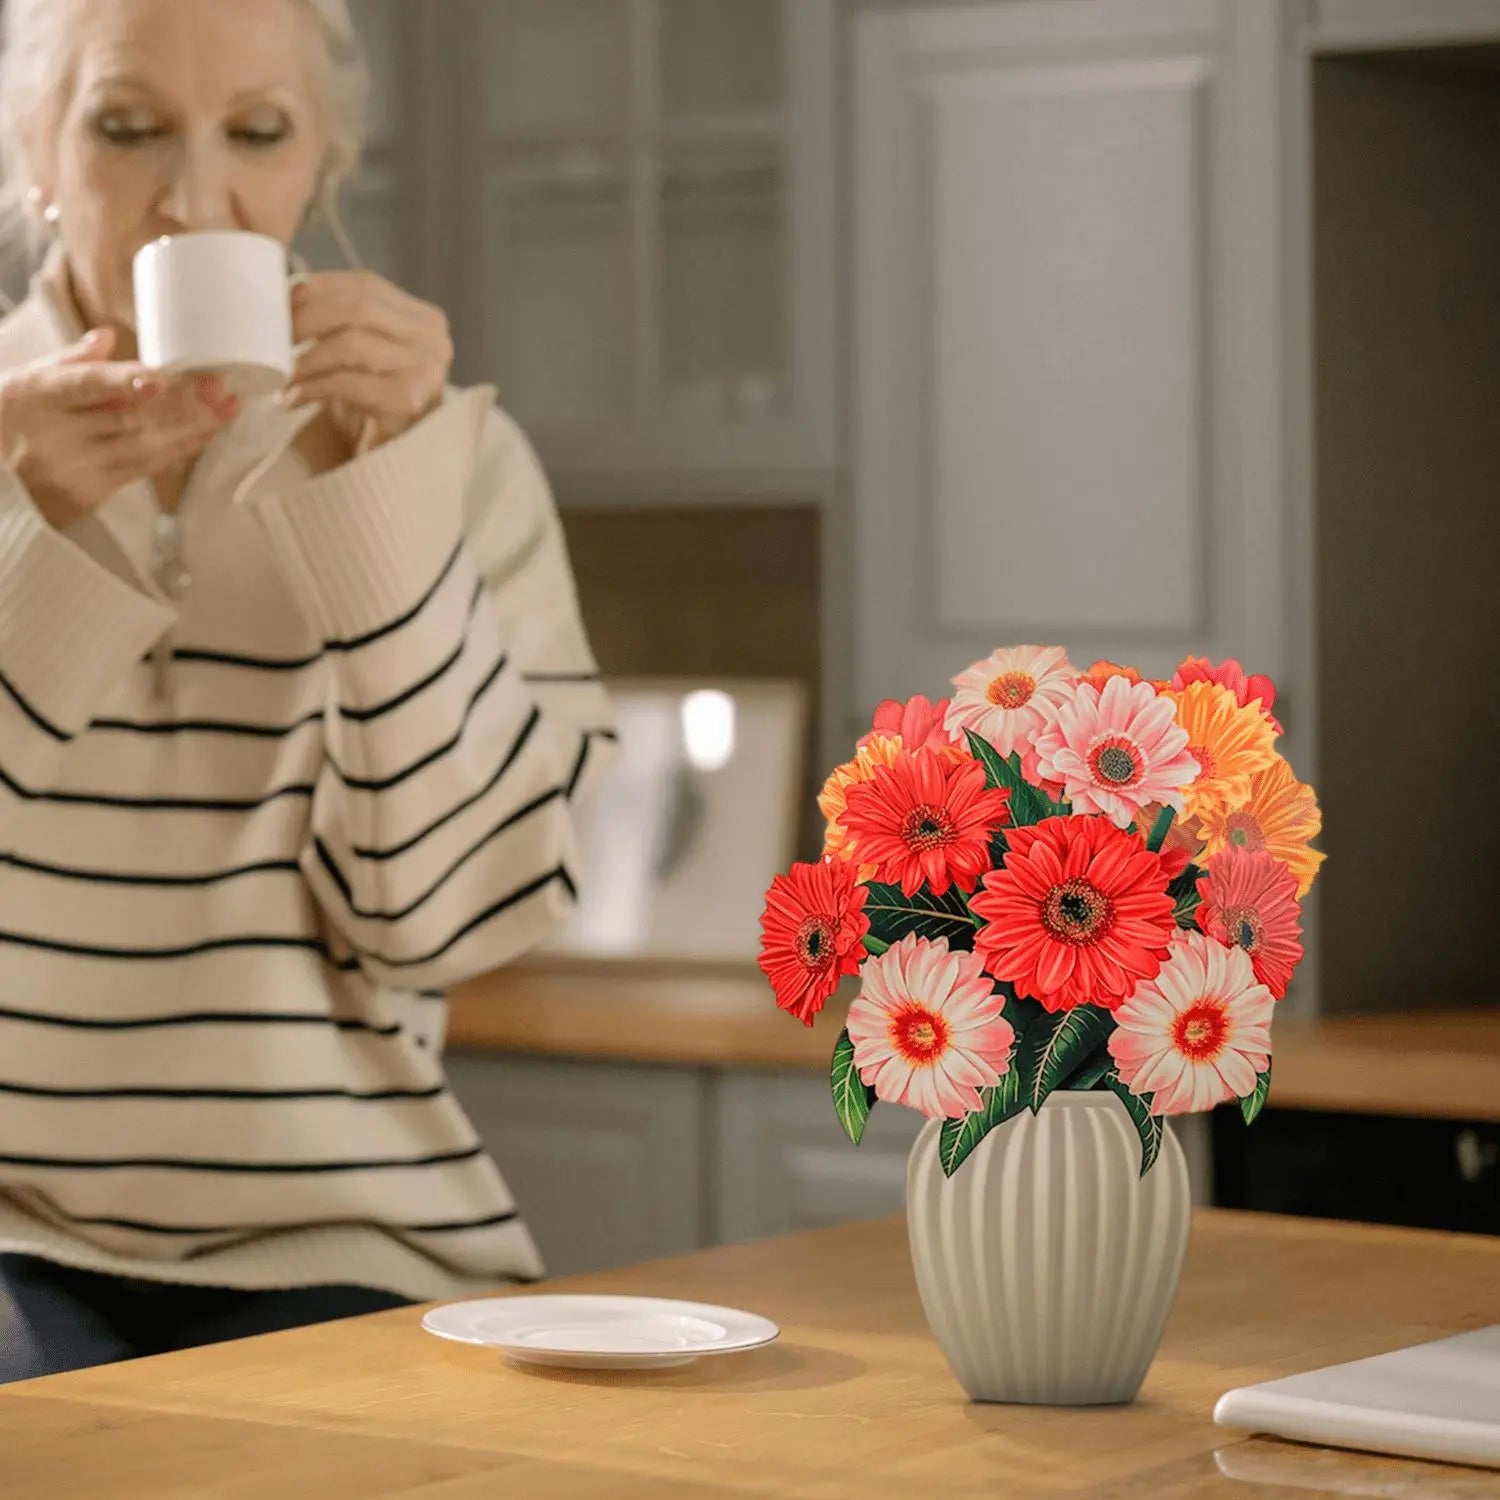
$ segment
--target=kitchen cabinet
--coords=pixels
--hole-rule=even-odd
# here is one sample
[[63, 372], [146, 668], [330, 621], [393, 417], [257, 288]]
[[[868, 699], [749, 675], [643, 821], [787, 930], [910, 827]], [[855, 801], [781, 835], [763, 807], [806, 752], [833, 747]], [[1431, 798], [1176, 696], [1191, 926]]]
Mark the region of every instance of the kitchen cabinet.
[[693, 1250], [702, 1245], [705, 1080], [698, 1072], [661, 1067], [449, 1053], [446, 1063], [450, 1083], [520, 1206], [551, 1276], [600, 1269]]
[[455, 379], [491, 383], [534, 442], [563, 499], [817, 497], [828, 486], [834, 451], [835, 0], [451, 0], [421, 7], [394, 0], [354, 0], [377, 83], [370, 161], [346, 194], [353, 229], [375, 268], [397, 267], [448, 308], [456, 342]]
[[[1236, 658], [1276, 679], [1285, 755], [1321, 797], [1329, 867], [1303, 910], [1306, 958], [1283, 1005], [1291, 1014], [1400, 1007], [1416, 975], [1434, 1005], [1491, 999], [1482, 901], [1493, 885], [1495, 839], [1454, 842], [1435, 825], [1429, 842], [1403, 850], [1406, 872], [1443, 867], [1443, 883], [1394, 871], [1373, 808], [1386, 793], [1377, 765], [1430, 764], [1440, 780], [1483, 758], [1496, 716], [1465, 713], [1471, 645], [1500, 627], [1488, 560], [1500, 542], [1486, 498], [1500, 481], [1493, 276], [1500, 106], [1500, 2], [1479, 0], [991, 0], [991, 4], [881, 5], [856, 14], [852, 46], [851, 506], [838, 524], [855, 562], [850, 583], [830, 568], [825, 654], [849, 695], [825, 714], [835, 753], [860, 733], [881, 697], [941, 693], [954, 673], [1008, 642], [1064, 643], [1079, 666], [1101, 655], [1161, 675], [1189, 653]], [[1415, 682], [1390, 734], [1386, 684]]]

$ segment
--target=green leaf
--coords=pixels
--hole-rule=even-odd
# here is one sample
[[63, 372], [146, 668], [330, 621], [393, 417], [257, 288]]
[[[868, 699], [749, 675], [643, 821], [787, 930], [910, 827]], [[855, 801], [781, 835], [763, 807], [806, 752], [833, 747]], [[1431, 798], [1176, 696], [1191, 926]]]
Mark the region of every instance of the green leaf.
[[1134, 1094], [1116, 1072], [1105, 1078], [1105, 1086], [1122, 1100], [1141, 1139], [1142, 1145], [1142, 1161], [1140, 1176], [1144, 1176], [1156, 1160], [1162, 1142], [1163, 1124], [1162, 1119], [1150, 1112], [1151, 1096]]
[[1092, 1089], [1105, 1079], [1115, 1068], [1114, 1059], [1105, 1050], [1090, 1059], [1076, 1072], [1065, 1080], [1062, 1087], [1072, 1091], [1086, 1091]]
[[925, 885], [908, 898], [895, 884], [870, 883], [864, 911], [870, 922], [870, 936], [866, 938], [867, 948], [872, 939], [890, 946], [911, 933], [930, 939], [946, 938], [953, 948], [971, 949], [978, 921], [969, 910], [963, 893], [952, 885], [942, 897], [934, 896]]
[[1175, 816], [1175, 810], [1169, 806], [1163, 806], [1154, 821], [1146, 840], [1146, 848], [1154, 853], [1160, 850], [1172, 826]]
[[870, 933], [862, 941], [868, 956], [878, 956], [886, 952], [891, 945]]
[[992, 1129], [1023, 1111], [1027, 1102], [1025, 1084], [1013, 1052], [1010, 1071], [1002, 1076], [998, 1085], [980, 1090], [981, 1108], [960, 1119], [945, 1119], [939, 1135], [939, 1158], [945, 1176], [951, 1176], [974, 1149]]
[[1197, 927], [1196, 913], [1202, 901], [1196, 883], [1204, 873], [1199, 867], [1190, 864], [1183, 873], [1168, 885], [1168, 895], [1174, 900], [1174, 918], [1179, 927], [1193, 929]]
[[1240, 1108], [1246, 1124], [1252, 1124], [1258, 1116], [1266, 1103], [1271, 1081], [1271, 1066], [1269, 1061], [1266, 1070], [1259, 1075], [1256, 1086], [1251, 1095], [1240, 1099]]
[[950, 1176], [990, 1130], [1024, 1110], [1029, 1097], [1030, 1083], [1023, 1046], [1027, 1031], [1046, 1019], [1047, 1014], [1038, 1001], [1018, 998], [1009, 984], [999, 983], [995, 988], [1005, 996], [1004, 1015], [1014, 1030], [1017, 1040], [1009, 1058], [1009, 1068], [995, 1087], [980, 1089], [981, 1108], [962, 1118], [945, 1121], [939, 1136], [940, 1161], [946, 1176]]
[[875, 1096], [874, 1090], [863, 1083], [854, 1061], [854, 1046], [846, 1028], [841, 1034], [833, 1053], [831, 1079], [834, 1104], [841, 1125], [853, 1144], [859, 1145]]
[[1022, 774], [1020, 756], [1014, 753], [1008, 760], [1001, 757], [996, 749], [971, 729], [967, 731], [971, 754], [985, 766], [987, 784], [991, 787], [1004, 787], [1010, 791], [1009, 807], [1010, 819], [1008, 826], [1031, 826], [1049, 817], [1066, 815], [1068, 807], [1052, 802], [1042, 790], [1028, 782]]
[[1091, 1056], [1113, 1028], [1113, 1021], [1108, 1012], [1090, 1005], [1081, 1005], [1071, 1010], [1047, 1016], [1045, 1021], [1028, 1029], [1024, 1044], [1026, 1067], [1030, 1082], [1028, 1102], [1034, 1113], [1038, 1111], [1045, 1099]]

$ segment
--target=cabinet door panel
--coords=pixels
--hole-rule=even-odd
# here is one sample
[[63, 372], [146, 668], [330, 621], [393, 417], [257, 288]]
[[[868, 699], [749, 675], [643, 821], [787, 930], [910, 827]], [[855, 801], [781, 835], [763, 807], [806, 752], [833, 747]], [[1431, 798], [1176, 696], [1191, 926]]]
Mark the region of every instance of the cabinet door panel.
[[702, 1084], [698, 1073], [676, 1069], [450, 1054], [446, 1062], [451, 1083], [511, 1190], [539, 1246], [549, 1275], [583, 1273], [700, 1248]]
[[714, 1238], [721, 1242], [734, 1242], [900, 1212], [904, 1205], [906, 1161], [923, 1120], [913, 1111], [876, 1105], [861, 1143], [856, 1147], [845, 1137], [835, 1115], [827, 1079], [817, 1075], [724, 1074], [719, 1078], [715, 1115], [718, 1152]]
[[1280, 397], [1279, 220], [1275, 122], [1259, 118], [1279, 65], [1273, 29], [1240, 26], [1237, 0], [1078, 0], [1078, 4], [990, 4], [861, 17], [855, 71], [854, 368], [859, 710], [885, 697], [937, 691], [958, 670], [1004, 643], [1064, 643], [1081, 666], [1101, 654], [1167, 672], [1188, 652], [1239, 655], [1277, 673], [1284, 643], [1283, 494], [1279, 434], [1266, 412]]

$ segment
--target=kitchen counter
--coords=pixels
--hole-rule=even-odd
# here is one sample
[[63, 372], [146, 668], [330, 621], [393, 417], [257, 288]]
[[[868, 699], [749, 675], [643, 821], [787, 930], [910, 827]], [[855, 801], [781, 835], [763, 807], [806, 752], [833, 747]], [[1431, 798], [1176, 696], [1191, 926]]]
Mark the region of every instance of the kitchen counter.
[[0, 1493], [51, 1500], [163, 1500], [170, 1496], [467, 1500], [500, 1495], [551, 1500], [760, 1496], [889, 1500], [1075, 1496], [1179, 1500], [1381, 1493], [1457, 1500], [1497, 1494], [1500, 1474], [1299, 1447], [1214, 1427], [1210, 1411], [1223, 1390], [1500, 1321], [1500, 1240], [1204, 1210], [1197, 1216], [1181, 1288], [1160, 1354], [1135, 1405], [1078, 1410], [970, 1405], [923, 1323], [900, 1218], [867, 1222], [551, 1283], [546, 1290], [664, 1295], [741, 1306], [777, 1320], [783, 1337], [765, 1349], [653, 1373], [519, 1370], [489, 1350], [440, 1342], [421, 1331], [416, 1308], [0, 1388]]
[[[769, 1068], [826, 1071], [848, 1004], [835, 999], [811, 1030], [776, 1008], [768, 984], [757, 969], [648, 969], [623, 966], [616, 969], [518, 967], [478, 980], [453, 996], [449, 1043], [452, 1047], [715, 1068]], [[1280, 1019], [1276, 1026], [1271, 1107], [1500, 1122], [1500, 1008], [1336, 1017], [1314, 1023]]]

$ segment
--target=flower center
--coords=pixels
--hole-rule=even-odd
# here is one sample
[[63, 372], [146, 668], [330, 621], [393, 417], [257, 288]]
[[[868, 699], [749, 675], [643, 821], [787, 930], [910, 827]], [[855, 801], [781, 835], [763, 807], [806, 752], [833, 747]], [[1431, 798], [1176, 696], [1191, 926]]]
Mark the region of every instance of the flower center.
[[830, 963], [835, 955], [834, 936], [832, 924], [826, 916], [814, 915], [804, 920], [796, 935], [795, 947], [798, 958], [809, 969], [822, 969]]
[[1253, 850], [1265, 849], [1266, 845], [1263, 833], [1256, 819], [1250, 812], [1242, 810], [1231, 814], [1226, 822], [1226, 838], [1229, 843]]
[[1086, 880], [1076, 878], [1056, 886], [1049, 892], [1042, 905], [1041, 920], [1048, 933], [1057, 941], [1078, 945], [1094, 944], [1107, 934], [1112, 925], [1112, 905], [1106, 896]]
[[1089, 765], [1097, 783], [1111, 787], [1125, 787], [1135, 784], [1141, 779], [1144, 769], [1143, 760], [1136, 746], [1128, 740], [1116, 736], [1099, 741], [1089, 752]]
[[1230, 910], [1224, 914], [1224, 927], [1235, 943], [1247, 952], [1253, 954], [1258, 950], [1263, 938], [1263, 928], [1259, 913], [1252, 908]]
[[1207, 1062], [1216, 1057], [1223, 1049], [1228, 1034], [1227, 1007], [1220, 998], [1204, 997], [1192, 1003], [1175, 1018], [1172, 1027], [1172, 1038], [1175, 1050], [1192, 1062]]
[[923, 804], [911, 809], [904, 818], [901, 830], [901, 839], [911, 850], [922, 850], [951, 842], [955, 836], [952, 820], [946, 808]]
[[1191, 745], [1187, 751], [1199, 764], [1200, 768], [1199, 779], [1205, 781], [1213, 779], [1217, 773], [1217, 764], [1216, 759], [1210, 750], [1200, 745]]
[[890, 1025], [891, 1040], [896, 1051], [912, 1066], [928, 1066], [947, 1050], [950, 1036], [950, 1025], [944, 1016], [917, 1002], [910, 1002], [893, 1016]]
[[1012, 671], [997, 676], [988, 684], [987, 697], [992, 704], [1005, 709], [1016, 709], [1024, 706], [1036, 691], [1036, 680], [1026, 672]]

